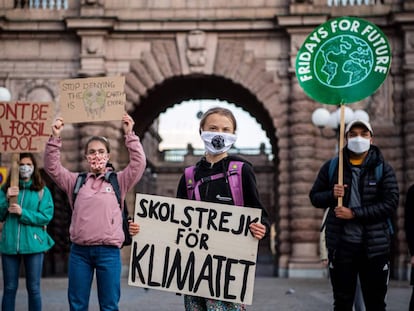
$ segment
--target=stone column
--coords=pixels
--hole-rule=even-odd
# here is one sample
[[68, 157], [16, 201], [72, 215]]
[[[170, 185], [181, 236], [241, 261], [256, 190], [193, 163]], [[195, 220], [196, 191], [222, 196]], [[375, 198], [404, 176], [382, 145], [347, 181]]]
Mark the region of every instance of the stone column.
[[[291, 44], [290, 51], [291, 93], [288, 111], [289, 118], [287, 137], [288, 151], [286, 161], [288, 176], [286, 187], [288, 192], [288, 209], [282, 211], [288, 214], [286, 218], [290, 233], [290, 255], [287, 259], [288, 269], [288, 277], [321, 277], [323, 273], [319, 257], [319, 231], [323, 211], [318, 210], [311, 205], [309, 198], [309, 192], [321, 164], [315, 160], [315, 155], [319, 152], [326, 153], [327, 147], [319, 148], [321, 140], [318, 136], [318, 131], [313, 125], [311, 121], [312, 112], [320, 105], [309, 98], [301, 88], [295, 75], [295, 61], [297, 52], [312, 29], [326, 20], [322, 17], [315, 17], [305, 21], [297, 15], [286, 18], [279, 18], [279, 23], [287, 26]], [[301, 28], [290, 28], [291, 25], [304, 26]], [[330, 157], [328, 152], [326, 159]], [[333, 143], [332, 152], [335, 145]]]
[[[414, 26], [407, 26], [403, 28], [405, 32], [403, 45], [405, 48], [405, 58], [401, 61], [406, 64], [403, 73], [404, 77], [403, 79], [405, 82], [403, 91], [403, 111], [402, 118], [404, 143], [403, 141], [404, 156], [403, 159], [404, 163], [403, 166], [405, 185], [400, 189], [402, 194], [400, 202], [405, 203], [405, 194], [410, 185], [414, 184]], [[410, 270], [409, 257], [407, 251], [408, 247], [405, 241], [405, 232], [403, 227], [404, 219], [401, 215], [398, 219], [400, 226], [398, 239], [399, 243], [398, 247], [399, 255], [396, 259], [398, 262], [400, 276], [404, 279], [409, 277], [409, 268]], [[398, 214], [403, 215], [401, 208]]]

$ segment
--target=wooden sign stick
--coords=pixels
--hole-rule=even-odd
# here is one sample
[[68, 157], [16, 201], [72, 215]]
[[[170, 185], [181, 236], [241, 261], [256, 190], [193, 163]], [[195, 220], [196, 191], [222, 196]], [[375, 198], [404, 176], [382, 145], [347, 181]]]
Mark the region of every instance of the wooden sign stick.
[[[14, 153], [12, 154], [11, 167], [11, 171], [10, 175], [11, 180], [10, 181], [10, 186], [19, 186], [19, 168], [20, 154], [18, 153]], [[17, 203], [17, 196], [13, 197], [12, 196], [9, 200], [9, 204]]]
[[[344, 110], [345, 105], [341, 103], [340, 108], [340, 127], [339, 138], [338, 159], [338, 183], [339, 185], [343, 185], [343, 151], [344, 141], [345, 121], [345, 108]], [[338, 206], [342, 206], [343, 202], [343, 197], [338, 197]]]

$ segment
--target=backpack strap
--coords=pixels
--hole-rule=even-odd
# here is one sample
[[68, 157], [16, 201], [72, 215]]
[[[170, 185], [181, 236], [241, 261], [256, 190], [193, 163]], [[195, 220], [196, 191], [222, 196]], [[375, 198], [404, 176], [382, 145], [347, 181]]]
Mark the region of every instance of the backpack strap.
[[338, 166], [339, 158], [337, 157], [333, 158], [330, 161], [328, 173], [329, 178], [329, 182], [332, 183], [335, 172]]
[[195, 166], [185, 167], [185, 177], [187, 193], [187, 197], [190, 201], [193, 197], [193, 196], [195, 185], [195, 181], [194, 177], [195, 173]]
[[[243, 194], [242, 187], [242, 176], [241, 169], [242, 171], [243, 162], [239, 161], [230, 161], [227, 173], [227, 175], [233, 199], [234, 204], [238, 206], [243, 206], [244, 204]], [[192, 166], [185, 168], [185, 176], [187, 191], [187, 199], [194, 199], [200, 201], [201, 199], [199, 190], [199, 186], [203, 183], [213, 181], [225, 177], [225, 173], [220, 173], [202, 178], [196, 182], [194, 177], [195, 173], [195, 166]]]
[[382, 179], [383, 173], [383, 162], [380, 163], [380, 164], [376, 166], [375, 171], [375, 175], [377, 183], [378, 182]]
[[75, 183], [75, 185], [72, 197], [72, 201], [73, 207], [78, 193], [80, 189], [85, 182], [87, 174], [87, 172], [81, 172], [83, 173], [79, 173]]
[[244, 206], [244, 202], [242, 186], [242, 167], [244, 163], [240, 161], [232, 161], [229, 163], [228, 174], [228, 179], [234, 203], [237, 206]]
[[[118, 182], [116, 173], [112, 171], [109, 171], [105, 173], [105, 180], [111, 184], [113, 188], [118, 202], [121, 208], [121, 194], [119, 184]], [[73, 205], [75, 201], [80, 189], [85, 182], [87, 174], [87, 172], [82, 172], [81, 174], [80, 172], [76, 180], [72, 198], [73, 203]]]

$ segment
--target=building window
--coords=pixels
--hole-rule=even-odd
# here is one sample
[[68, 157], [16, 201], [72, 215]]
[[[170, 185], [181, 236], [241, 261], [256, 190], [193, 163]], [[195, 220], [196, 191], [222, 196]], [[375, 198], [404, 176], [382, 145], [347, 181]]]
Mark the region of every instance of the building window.
[[14, 0], [14, 8], [21, 8], [38, 9], [42, 9], [47, 10], [54, 9], [59, 10], [68, 8], [68, 0]]

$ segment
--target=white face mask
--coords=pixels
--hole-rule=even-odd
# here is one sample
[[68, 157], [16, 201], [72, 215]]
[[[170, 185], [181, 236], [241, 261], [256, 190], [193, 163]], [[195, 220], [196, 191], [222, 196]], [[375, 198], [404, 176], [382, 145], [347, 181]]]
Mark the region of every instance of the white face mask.
[[201, 133], [201, 137], [204, 143], [206, 152], [210, 154], [215, 155], [227, 152], [235, 142], [238, 137], [234, 134], [219, 132], [212, 132], [204, 131]]
[[369, 150], [371, 142], [370, 139], [365, 138], [358, 136], [356, 137], [355, 137], [348, 139], [347, 147], [348, 149], [356, 154], [361, 154]]
[[19, 170], [20, 178], [23, 179], [29, 179], [32, 175], [34, 171], [34, 167], [30, 165], [24, 164], [19, 166]]

